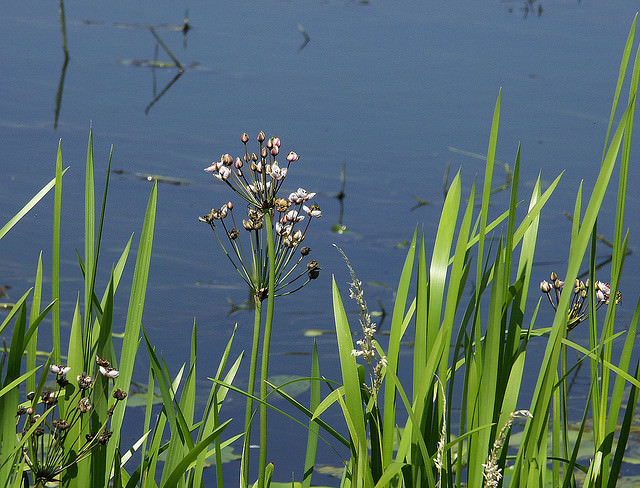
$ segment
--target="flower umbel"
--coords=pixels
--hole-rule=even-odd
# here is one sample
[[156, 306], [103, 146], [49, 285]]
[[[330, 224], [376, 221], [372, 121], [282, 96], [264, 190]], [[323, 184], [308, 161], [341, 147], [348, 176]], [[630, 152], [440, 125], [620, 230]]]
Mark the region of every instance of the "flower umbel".
[[[573, 294], [571, 298], [568, 315], [567, 329], [571, 330], [588, 318], [589, 312], [588, 301], [590, 284], [588, 279], [584, 281], [576, 279], [573, 285]], [[550, 276], [550, 282], [543, 280], [540, 284], [540, 289], [543, 294], [547, 295], [549, 301], [554, 310], [556, 310], [560, 299], [561, 294], [565, 287], [565, 282], [559, 279], [556, 273], [552, 272]], [[609, 284], [604, 282], [596, 281], [594, 288], [596, 301], [595, 310], [599, 310], [604, 305], [609, 305], [611, 290]], [[615, 303], [619, 303], [622, 298], [621, 292], [617, 291], [615, 295]]]
[[[245, 200], [247, 206], [246, 217], [240, 218], [241, 225], [237, 225], [232, 202], [225, 203], [219, 209], [215, 208], [198, 220], [210, 225], [224, 252], [251, 290], [254, 297], [260, 301], [265, 298], [268, 278], [268, 262], [266, 250], [266, 232], [273, 232], [275, 248], [275, 291], [277, 296], [293, 293], [318, 276], [320, 267], [313, 259], [305, 269], [296, 270], [304, 257], [308, 254], [309, 248], [302, 248], [306, 251], [298, 255], [296, 251], [304, 240], [311, 220], [321, 216], [321, 209], [316, 203], [306, 205], [316, 194], [301, 188], [289, 194], [287, 198], [279, 196], [279, 192], [288, 174], [291, 165], [300, 159], [298, 154], [292, 151], [288, 153], [284, 162], [279, 162], [277, 158], [280, 153], [281, 140], [276, 137], [267, 138], [262, 131], [257, 138], [259, 145], [257, 154], [249, 151], [247, 144], [250, 138], [245, 132], [241, 138], [244, 148], [244, 154], [235, 157], [224, 153], [219, 160], [212, 163], [205, 171], [213, 174], [217, 179], [226, 183], [232, 191]], [[249, 235], [249, 252], [245, 252], [239, 229], [245, 229]], [[270, 215], [274, 229], [265, 229], [265, 214]], [[218, 233], [218, 227], [222, 228], [223, 232]], [[225, 236], [228, 243], [223, 242]]]
[[[17, 411], [17, 415], [24, 418], [21, 435], [24, 442], [23, 453], [24, 459], [33, 475], [33, 486], [44, 486], [58, 481], [63, 472], [91, 454], [94, 448], [107, 443], [111, 435], [107, 427], [110, 418], [118, 403], [126, 397], [126, 393], [119, 389], [113, 392], [114, 401], [108, 409], [106, 418], [98, 427], [95, 434], [87, 437], [79, 433], [78, 429], [72, 428], [78, 424], [84, 426], [88, 425], [89, 417], [93, 415], [94, 389], [95, 382], [88, 373], [78, 374], [76, 386], [66, 380], [66, 375], [71, 369], [66, 366], [58, 364], [50, 366], [49, 372], [56, 376], [56, 391], [44, 390], [38, 398], [32, 391], [27, 396], [27, 402], [23, 403]], [[107, 372], [106, 376], [112, 379], [117, 371], [109, 366], [109, 362], [98, 357], [97, 362], [98, 368]], [[58, 405], [58, 398], [67, 396], [66, 407], [62, 412]]]

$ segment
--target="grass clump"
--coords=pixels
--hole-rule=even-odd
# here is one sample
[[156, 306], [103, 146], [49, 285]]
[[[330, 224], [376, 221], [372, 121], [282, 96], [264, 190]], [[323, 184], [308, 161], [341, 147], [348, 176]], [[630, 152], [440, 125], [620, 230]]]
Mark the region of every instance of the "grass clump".
[[[209, 225], [227, 257], [251, 291], [255, 306], [247, 392], [233, 385], [245, 353], [233, 355], [233, 332], [211, 381], [209, 396], [200, 414], [196, 412], [196, 381], [199, 376], [197, 326], [193, 324], [188, 362], [173, 376], [142, 325], [155, 222], [157, 186], [150, 193], [140, 237], [122, 346], [113, 343], [114, 303], [133, 237], [127, 241], [100, 294], [96, 283], [109, 181], [109, 162], [102, 201], [96, 207], [92, 136], [89, 140], [86, 163], [84, 252], [78, 259], [84, 289], [74, 308], [69, 338], [60, 332], [59, 289], [62, 158], [59, 146], [55, 178], [0, 230], [0, 238], [49, 190], [55, 188], [51, 299], [43, 308], [43, 256], [38, 259], [34, 286], [17, 300], [0, 326], [0, 334], [11, 332], [8, 350], [0, 361], [0, 485], [14, 488], [55, 483], [68, 487], [202, 487], [205, 464], [214, 459], [217, 486], [223, 487], [222, 451], [241, 439], [240, 486], [251, 486], [249, 449], [256, 402], [260, 408], [260, 451], [256, 487], [284, 486], [272, 480], [275, 467], [267, 462], [267, 408], [276, 409], [269, 397], [277, 393], [300, 412], [308, 431], [302, 480], [286, 482], [286, 486], [311, 487], [319, 440], [326, 442], [345, 457], [340, 487], [449, 487], [616, 486], [637, 406], [640, 370], [635, 343], [640, 303], [622, 333], [614, 330], [628, 236], [624, 223], [630, 149], [640, 69], [640, 51], [636, 52], [626, 105], [614, 129], [621, 88], [629, 65], [635, 30], [635, 20], [625, 48], [598, 178], [590, 193], [577, 189], [566, 269], [540, 282], [533, 264], [543, 209], [557, 187], [561, 174], [543, 191], [539, 178], [522, 208], [519, 184], [520, 149], [515, 154], [508, 207], [494, 219], [489, 212], [500, 116], [501, 94], [495, 106], [482, 188], [474, 182], [465, 200], [461, 173], [456, 174], [446, 191], [433, 247], [428, 251], [424, 234], [416, 228], [400, 274], [388, 338], [379, 342], [361, 283], [345, 252], [340, 249], [350, 273], [349, 295], [357, 307], [361, 338], [355, 340], [335, 277], [331, 288], [341, 379], [333, 382], [322, 376], [316, 345], [312, 354], [310, 403], [304, 405], [267, 380], [275, 297], [297, 291], [319, 275], [320, 266], [314, 259], [302, 264], [311, 249], [303, 245], [310, 221], [322, 214], [311, 193], [301, 188], [284, 196], [280, 194], [286, 175], [299, 156], [292, 151], [279, 163], [280, 139], [258, 134], [258, 154], [248, 152], [249, 135], [242, 134], [243, 156], [224, 155], [206, 169], [247, 204], [247, 217], [237, 226], [232, 201], [215, 208], [199, 220]], [[610, 275], [604, 282], [595, 280], [598, 215], [616, 168], [619, 172]], [[150, 361], [140, 439], [124, 447], [125, 411], [140, 341]], [[581, 364], [589, 370], [588, 392], [575, 436], [568, 406], [570, 373]], [[232, 422], [224, 406], [228, 391], [241, 392], [248, 399], [239, 432], [223, 438]], [[550, 327], [537, 326], [541, 299], [529, 295], [532, 279], [556, 313]], [[38, 333], [44, 319], [50, 317], [53, 347], [44, 364], [38, 358]], [[534, 363], [537, 375], [531, 398], [522, 398], [525, 366]], [[341, 410], [344, 425], [332, 426], [321, 417], [332, 404]], [[588, 346], [574, 342], [569, 333], [580, 324], [589, 328]], [[544, 343], [544, 356], [532, 357], [529, 347], [535, 341]], [[414, 343], [410, 360], [400, 356], [403, 341]], [[568, 350], [577, 352], [577, 363], [569, 365]], [[593, 429], [593, 440], [585, 441], [586, 426]], [[523, 429], [519, 440], [514, 441], [513, 428]], [[254, 392], [260, 358], [259, 393]], [[56, 385], [46, 386], [52, 374]], [[163, 405], [153, 407], [159, 395]]]

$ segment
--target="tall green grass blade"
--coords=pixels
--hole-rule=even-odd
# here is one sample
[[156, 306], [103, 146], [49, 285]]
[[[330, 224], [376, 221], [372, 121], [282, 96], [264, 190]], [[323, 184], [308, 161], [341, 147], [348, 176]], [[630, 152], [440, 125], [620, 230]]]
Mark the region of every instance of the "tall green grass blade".
[[[79, 300], [77, 298], [72, 319], [67, 355], [68, 359], [67, 365], [72, 369], [69, 372], [69, 377], [75, 378], [85, 372], [91, 373], [92, 369], [87, 369], [84, 354], [83, 329], [83, 324]], [[64, 475], [64, 481], [71, 487], [81, 487], [83, 483], [87, 483], [87, 480], [91, 480], [90, 459], [85, 458], [74, 466], [76, 471], [72, 474], [68, 469]], [[88, 422], [76, 422], [69, 430], [67, 436], [73, 439], [84, 439], [86, 434], [90, 433], [90, 427]], [[65, 408], [72, 409], [76, 408], [76, 404], [65, 404]]]
[[[304, 469], [302, 484], [302, 488], [310, 488], [315, 462], [317, 450], [319, 433], [319, 425], [310, 420], [308, 433]], [[313, 412], [319, 404], [321, 399], [320, 382], [311, 380], [311, 386], [309, 410]], [[315, 339], [312, 354], [312, 365], [311, 378], [320, 378], [320, 371], [317, 346]]]
[[[36, 375], [35, 374], [36, 371], [41, 368], [41, 366], [37, 366], [11, 381], [7, 384], [0, 388], [0, 398], [17, 386], [19, 385], [29, 378]], [[29, 391], [35, 391], [35, 382], [34, 385], [34, 389]]]
[[[142, 334], [149, 357], [152, 369], [162, 396], [165, 414], [167, 417], [172, 433], [172, 443], [177, 442], [187, 445], [190, 450], [193, 446], [193, 441], [182, 412], [178, 403], [175, 398], [175, 392], [182, 373], [179, 373], [173, 383], [167, 375], [163, 366], [157, 356], [143, 327], [142, 328]], [[170, 458], [164, 462], [171, 463]]]
[[419, 384], [418, 371], [422, 371], [427, 361], [428, 345], [428, 314], [429, 310], [428, 305], [428, 283], [429, 279], [428, 275], [425, 245], [424, 230], [422, 228], [418, 256], [418, 262], [416, 292], [416, 300], [417, 298], [415, 317], [413, 366], [414, 375], [413, 376], [413, 392], [417, 391]]
[[0, 335], [2, 335], [5, 330], [12, 321], [13, 319], [17, 317], [29, 294], [31, 293], [32, 289], [29, 289], [16, 302], [5, 318], [0, 326]]
[[[350, 431], [356, 455], [362, 451], [367, 452], [367, 438], [361, 400], [361, 386], [355, 358], [352, 354], [354, 346], [345, 310], [334, 277], [332, 283], [332, 289], [334, 316], [344, 391], [345, 401], [338, 395], [337, 400], [344, 403], [345, 419], [349, 419], [351, 426]], [[356, 464], [356, 470], [360, 468]]]
[[[25, 346], [24, 339], [27, 323], [26, 305], [24, 299], [11, 315], [15, 315], [15, 320], [6, 367], [5, 375], [2, 381], [2, 386], [5, 391], [0, 397], [0, 443], [2, 454], [5, 459], [0, 467], [0, 486], [9, 486], [13, 465], [13, 461], [17, 461], [14, 457], [14, 448], [17, 443], [15, 414], [19, 401], [19, 386], [15, 384], [15, 380], [20, 377], [21, 361]], [[13, 383], [13, 388], [7, 388]]]
[[[128, 391], [131, 383], [134, 364], [138, 347], [150, 264], [156, 210], [157, 194], [157, 183], [155, 183], [150, 195], [142, 229], [134, 273], [122, 347], [120, 355], [119, 376], [115, 383], [115, 387]], [[122, 428], [125, 408], [128, 399], [124, 399], [114, 413], [111, 422], [111, 428], [113, 435], [110, 442], [118, 446], [120, 442], [120, 433]], [[108, 454], [107, 461], [107, 466], [113, 466], [113, 454]]]
[[[198, 442], [210, 434], [220, 425], [219, 416], [220, 409], [228, 391], [226, 388], [220, 388], [218, 384], [213, 384], [211, 388], [207, 404], [204, 410], [203, 419], [203, 424], [198, 433], [197, 438]], [[220, 379], [226, 369], [237, 327], [236, 325], [223, 353], [222, 357], [218, 365], [215, 378]], [[222, 475], [222, 449], [219, 437], [214, 440], [216, 472], [216, 482], [218, 487], [222, 487], [223, 480]], [[201, 486], [202, 475], [205, 465], [206, 455], [203, 451], [197, 459], [195, 465], [193, 473], [193, 477], [195, 481], [195, 487]], [[243, 356], [241, 353], [232, 365], [224, 379], [225, 383], [232, 383], [239, 368]]]
[[[139, 469], [146, 468], [148, 467], [147, 456], [147, 442], [149, 434], [151, 431], [151, 418], [153, 411], [155, 382], [152, 368], [149, 370], [148, 376], [147, 391], [145, 409], [143, 433], [144, 432], [140, 449], [140, 454], [142, 461]], [[140, 486], [145, 486], [143, 482]], [[142, 475], [141, 477], [144, 482], [144, 478]]]
[[194, 462], [201, 452], [205, 450], [224, 430], [232, 420], [228, 420], [217, 428], [208, 436], [190, 449], [186, 455], [179, 462], [167, 478], [165, 482], [160, 485], [162, 488], [166, 488], [178, 486], [179, 482], [182, 478], [189, 465]]
[[[566, 329], [567, 315], [571, 293], [566, 293], [561, 296], [535, 390], [530, 410], [534, 417], [526, 425], [523, 441], [518, 454], [512, 483], [531, 482], [543, 475], [537, 469], [533, 469], [532, 460], [537, 460], [539, 466], [544, 466], [544, 455], [546, 447], [546, 437], [547, 415], [551, 394], [554, 387], [554, 372], [558, 362], [561, 339]], [[576, 278], [590, 238], [600, 206], [609, 183], [629, 113], [626, 111], [615, 133], [596, 182], [577, 236], [572, 242], [568, 267], [565, 277], [566, 282], [572, 283]]]
[[[624, 377], [620, 375], [616, 375], [615, 381], [611, 394], [611, 398], [608, 413], [606, 432], [615, 432], [617, 429], [617, 424], [621, 406], [623, 401], [626, 382]], [[618, 367], [621, 371], [628, 371], [632, 359], [636, 336], [638, 328], [638, 320], [640, 316], [640, 300], [639, 300], [629, 327], [627, 331], [624, 345], [620, 354], [620, 359]]]
[[[627, 446], [629, 437], [634, 421], [634, 416], [637, 405], [639, 388], [633, 384], [630, 390], [623, 420], [619, 430], [618, 440], [609, 477], [607, 487], [611, 488], [615, 487], [619, 476]], [[640, 360], [636, 363], [635, 378], [640, 381]], [[635, 319], [637, 322], [637, 308]]]
[[617, 111], [618, 102], [623, 83], [626, 76], [626, 71], [632, 48], [634, 39], [637, 17], [637, 13], [633, 21], [627, 38], [619, 70], [619, 73], [615, 91], [607, 130], [602, 158], [604, 160], [607, 151], [611, 130], [613, 126], [615, 115]]
[[[196, 367], [197, 345], [197, 328], [194, 320], [192, 332], [191, 353], [189, 372], [184, 383], [181, 396], [176, 410], [182, 414], [186, 426], [191, 426], [193, 421], [195, 406], [195, 381]], [[172, 441], [167, 451], [161, 484], [165, 481], [175, 467], [179, 464], [181, 459], [188, 453], [188, 447], [183, 443]], [[184, 437], [190, 437], [190, 429], [187, 427]], [[165, 398], [164, 404], [167, 406], [167, 402]], [[182, 481], [179, 485], [183, 485]]]
[[[433, 351], [435, 337], [441, 328], [448, 269], [448, 265], [457, 221], [461, 198], [461, 177], [459, 171], [450, 185], [442, 210], [429, 270], [429, 287], [428, 291], [429, 297], [428, 323], [430, 340], [427, 346], [427, 351]], [[445, 374], [447, 366], [445, 362], [441, 366], [440, 375]]]
[[32, 208], [36, 206], [39, 201], [55, 186], [56, 182], [55, 178], [48, 183], [17, 212], [0, 230], [0, 239], [11, 230], [11, 228], [25, 216]]
[[84, 331], [83, 356], [84, 360], [83, 371], [92, 371], [89, 367], [90, 358], [87, 348], [92, 342], [89, 338], [92, 319], [93, 284], [93, 279], [97, 265], [95, 241], [95, 195], [94, 184], [93, 135], [91, 127], [89, 137], [87, 152], [85, 180], [85, 201], [84, 209], [85, 213], [84, 246], [84, 263], [85, 267], [84, 286]]
[[495, 157], [499, 124], [501, 99], [501, 91], [500, 89], [495, 105], [486, 160], [485, 173], [480, 214], [480, 223], [478, 247], [477, 270], [476, 280], [478, 284], [481, 280], [482, 272], [482, 265], [484, 258], [485, 236], [487, 231], [488, 209], [490, 199], [493, 173], [495, 161]]
[[[504, 336], [503, 321], [503, 305], [506, 299], [503, 295], [504, 285], [503, 286], [505, 260], [504, 255], [505, 253], [500, 240], [492, 275], [493, 279], [485, 337], [480, 353], [476, 352], [475, 359], [476, 370], [477, 375], [474, 380], [477, 386], [473, 389], [480, 395], [471, 413], [472, 425], [488, 424], [497, 421], [495, 413], [500, 411], [500, 397], [496, 395], [498, 383], [502, 382], [499, 371], [501, 352], [501, 340]], [[471, 437], [469, 443], [469, 468], [468, 478], [470, 486], [481, 486], [483, 471], [482, 466], [486, 461], [488, 450], [492, 443], [492, 430], [482, 430], [476, 435]], [[479, 354], [482, 362], [477, 361]]]
[[[30, 324], [34, 323], [40, 313], [41, 300], [42, 296], [42, 252], [40, 252], [37, 267], [30, 312]], [[27, 358], [26, 365], [27, 369], [32, 369], [36, 367], [37, 345], [37, 330], [32, 338], [32, 339], [28, 341], [27, 348]], [[35, 377], [29, 377], [26, 385], [27, 391], [35, 391]]]
[[[350, 442], [332, 427], [321, 419], [319, 417], [328, 407], [337, 402], [339, 396], [343, 396], [344, 392], [344, 388], [338, 388], [330, 393], [325, 399], [318, 403], [318, 404], [313, 412], [296, 400], [279, 387], [269, 384], [274, 390], [278, 394], [307, 417], [312, 422], [316, 424], [342, 444], [345, 447], [350, 448]], [[317, 382], [318, 378], [306, 378], [312, 382]]]
[[[397, 374], [400, 345], [403, 331], [402, 326], [405, 319], [405, 311], [407, 307], [407, 298], [412, 274], [417, 235], [416, 228], [403, 266], [397, 290], [392, 319], [387, 356], [387, 365], [386, 370]], [[390, 465], [393, 459], [393, 432], [395, 428], [396, 406], [396, 396], [395, 385], [390, 382], [385, 382], [384, 391], [383, 424], [382, 428], [383, 432], [382, 447], [383, 469]], [[348, 400], [350, 392], [348, 390], [346, 396]], [[349, 348], [353, 349], [353, 343], [351, 342]], [[335, 300], [334, 302], [334, 313], [335, 311]]]
[[51, 299], [54, 304], [52, 313], [53, 359], [56, 364], [60, 364], [61, 360], [60, 317], [60, 310], [59, 306], [60, 294], [60, 250], [61, 228], [62, 188], [62, 177], [64, 173], [62, 170], [62, 160], [61, 141], [59, 141], [56, 162], [55, 190], [54, 195], [54, 210], [52, 240], [52, 268]]

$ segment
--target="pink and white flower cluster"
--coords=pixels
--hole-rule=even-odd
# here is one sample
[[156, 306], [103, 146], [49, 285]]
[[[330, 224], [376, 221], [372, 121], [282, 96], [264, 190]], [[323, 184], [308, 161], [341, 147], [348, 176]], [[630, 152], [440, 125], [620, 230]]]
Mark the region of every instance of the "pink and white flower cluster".
[[[590, 296], [589, 289], [590, 285], [589, 280], [583, 281], [576, 279], [574, 283], [573, 290], [569, 307], [567, 327], [569, 331], [575, 328], [578, 324], [587, 319], [589, 315], [588, 298]], [[543, 294], [547, 295], [549, 301], [554, 310], [557, 310], [561, 295], [565, 287], [565, 282], [559, 279], [556, 273], [552, 272], [550, 278], [550, 282], [543, 280], [540, 284], [540, 289]], [[594, 291], [596, 302], [595, 307], [596, 311], [604, 305], [609, 305], [610, 301], [611, 289], [609, 284], [600, 281], [596, 281], [594, 287]], [[615, 295], [615, 303], [619, 303], [623, 295], [618, 291]]]
[[[250, 137], [245, 133], [241, 138], [244, 148], [244, 155], [234, 157], [226, 153], [204, 170], [229, 186], [233, 191], [247, 202], [247, 217], [241, 219], [242, 226], [236, 226], [232, 202], [226, 203], [219, 208], [215, 208], [199, 220], [209, 224], [235, 268], [258, 297], [263, 300], [267, 265], [265, 242], [267, 232], [273, 232], [277, 282], [276, 291], [281, 290], [296, 282], [295, 289], [282, 294], [291, 293], [318, 276], [320, 267], [314, 260], [303, 272], [293, 273], [297, 266], [310, 251], [307, 247], [302, 248], [297, 259], [292, 256], [304, 239], [312, 218], [321, 218], [322, 213], [320, 207], [311, 201], [317, 194], [300, 187], [285, 198], [277, 196], [290, 170], [291, 164], [299, 160], [299, 155], [292, 151], [287, 154], [285, 164], [278, 161], [282, 141], [277, 137], [266, 138], [264, 132], [260, 132], [257, 138], [259, 145], [258, 154], [249, 152], [247, 145]], [[244, 255], [243, 246], [237, 241], [242, 228], [251, 233], [250, 243], [251, 254]], [[230, 245], [226, 248], [216, 230], [217, 224], [223, 228]], [[297, 280], [306, 275], [308, 280], [301, 285], [297, 285]], [[256, 257], [260, 257], [257, 267], [261, 272], [257, 274], [251, 269], [256, 266]], [[265, 224], [267, 215], [273, 227], [269, 229]]]

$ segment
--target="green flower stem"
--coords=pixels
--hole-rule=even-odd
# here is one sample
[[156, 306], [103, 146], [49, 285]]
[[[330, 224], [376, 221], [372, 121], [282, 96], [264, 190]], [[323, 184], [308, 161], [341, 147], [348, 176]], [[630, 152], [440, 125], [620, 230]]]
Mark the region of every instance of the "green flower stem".
[[254, 323], [254, 330], [250, 364], [249, 379], [247, 390], [248, 395], [246, 404], [245, 421], [243, 457], [242, 468], [242, 478], [243, 482], [242, 486], [249, 486], [249, 458], [251, 431], [251, 425], [253, 405], [253, 398], [255, 383], [259, 345], [262, 310], [262, 302], [256, 295], [255, 300]]
[[263, 342], [261, 375], [260, 390], [260, 397], [262, 401], [260, 405], [260, 452], [259, 467], [258, 488], [264, 488], [266, 462], [267, 456], [267, 408], [266, 404], [267, 394], [268, 365], [269, 361], [270, 339], [273, 319], [275, 288], [275, 256], [273, 234], [273, 226], [270, 212], [265, 212], [265, 222], [267, 241], [268, 264], [269, 268], [268, 281], [268, 299], [267, 312]]

